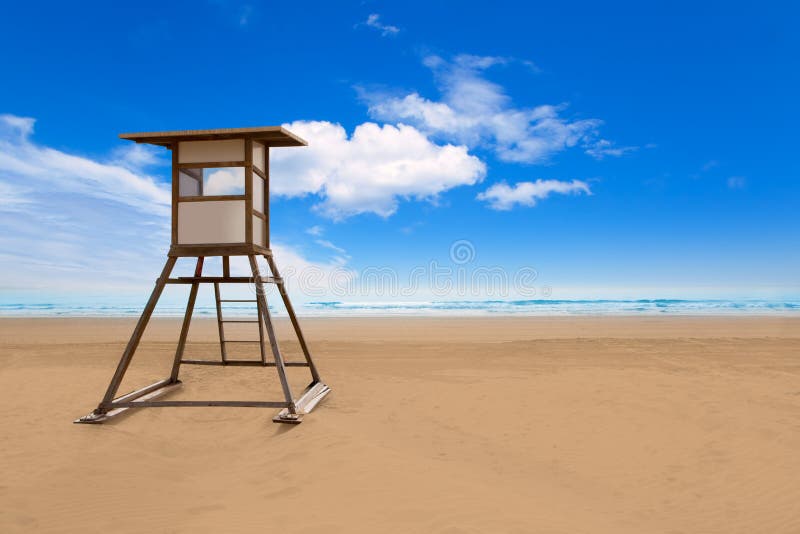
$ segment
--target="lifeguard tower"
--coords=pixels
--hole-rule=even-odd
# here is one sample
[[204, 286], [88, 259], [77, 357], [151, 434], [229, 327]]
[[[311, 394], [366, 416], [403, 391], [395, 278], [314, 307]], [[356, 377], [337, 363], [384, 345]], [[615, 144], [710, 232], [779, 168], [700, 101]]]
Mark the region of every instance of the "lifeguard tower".
[[[246, 128], [120, 134], [119, 138], [169, 148], [172, 152], [172, 212], [171, 245], [164, 268], [137, 324], [102, 400], [93, 412], [75, 421], [79, 423], [101, 423], [132, 409], [150, 407], [215, 406], [282, 408], [272, 421], [298, 424], [331, 390], [320, 379], [270, 248], [269, 215], [269, 152], [271, 147], [295, 147], [308, 145], [304, 140], [281, 127]], [[116, 395], [162, 292], [167, 284], [182, 284], [191, 286], [188, 301], [170, 375], [164, 379], [122, 396]], [[180, 385], [179, 371], [182, 364], [275, 367], [283, 392], [283, 401], [155, 400]], [[235, 301], [255, 303], [259, 333], [260, 359], [230, 359], [225, 346], [235, 341], [225, 339], [225, 324], [229, 322], [222, 314], [224, 300], [220, 297], [220, 284], [253, 284], [256, 298]], [[196, 360], [183, 358], [190, 323], [200, 284], [213, 284], [215, 297], [220, 346], [220, 360]], [[277, 341], [263, 284], [276, 284], [304, 356], [304, 361], [285, 362]], [[308, 367], [312, 381], [298, 397], [293, 396], [286, 374], [286, 367]], [[248, 258], [252, 276], [230, 276], [230, 256], [244, 256]], [[196, 258], [194, 275], [170, 278], [172, 271], [179, 258]], [[204, 258], [218, 256], [222, 258], [222, 276], [203, 276]], [[265, 257], [272, 276], [261, 276], [257, 256]], [[268, 358], [264, 337], [265, 329], [272, 358]]]

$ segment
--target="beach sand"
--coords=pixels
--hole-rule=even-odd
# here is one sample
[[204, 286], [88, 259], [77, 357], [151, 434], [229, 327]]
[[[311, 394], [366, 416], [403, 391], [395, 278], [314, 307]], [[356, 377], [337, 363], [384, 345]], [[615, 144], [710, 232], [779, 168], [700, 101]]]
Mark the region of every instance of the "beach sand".
[[[800, 522], [800, 318], [700, 317], [576, 318], [493, 318], [383, 318], [307, 319], [302, 322], [319, 367], [333, 393], [298, 427], [271, 423], [275, 408], [145, 408], [107, 425], [73, 425], [72, 420], [91, 411], [98, 403], [133, 327], [134, 319], [0, 319], [0, 407], [3, 424], [0, 461], [0, 532], [67, 532], [510, 533], [798, 533]], [[280, 388], [273, 368], [182, 367], [183, 388], [168, 398], [280, 400]], [[172, 360], [180, 320], [154, 319], [120, 393], [163, 378]], [[214, 320], [194, 321], [186, 357], [219, 357]], [[290, 360], [300, 353], [285, 320], [277, 328]], [[307, 384], [307, 369], [289, 369], [295, 389]]]

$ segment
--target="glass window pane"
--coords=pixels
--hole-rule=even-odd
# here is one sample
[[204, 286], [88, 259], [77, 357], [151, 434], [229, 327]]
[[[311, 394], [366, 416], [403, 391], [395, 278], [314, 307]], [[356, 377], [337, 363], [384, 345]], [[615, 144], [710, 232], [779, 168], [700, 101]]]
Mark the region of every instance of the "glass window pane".
[[181, 169], [179, 172], [179, 190], [180, 196], [197, 196], [201, 195], [202, 185], [202, 169]]
[[180, 169], [179, 174], [179, 190], [180, 196], [209, 196], [232, 195], [245, 195], [245, 184], [244, 180], [245, 172], [243, 167], [223, 167], [221, 168], [196, 168]]

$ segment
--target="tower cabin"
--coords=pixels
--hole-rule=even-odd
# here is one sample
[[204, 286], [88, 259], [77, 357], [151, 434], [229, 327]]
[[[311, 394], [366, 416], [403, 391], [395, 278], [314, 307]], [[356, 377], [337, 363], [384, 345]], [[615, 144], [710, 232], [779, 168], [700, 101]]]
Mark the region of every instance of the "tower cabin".
[[166, 147], [172, 150], [172, 226], [170, 256], [221, 256], [263, 254], [269, 250], [269, 151], [271, 147], [294, 147], [307, 146], [307, 142], [281, 126], [268, 127], [135, 133], [120, 134], [121, 139]]

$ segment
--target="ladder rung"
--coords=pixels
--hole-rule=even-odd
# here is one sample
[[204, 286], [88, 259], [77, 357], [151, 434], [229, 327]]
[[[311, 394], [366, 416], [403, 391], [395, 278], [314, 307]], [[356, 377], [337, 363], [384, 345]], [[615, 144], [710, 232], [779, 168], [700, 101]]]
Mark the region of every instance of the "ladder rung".
[[257, 302], [257, 300], [253, 299], [252, 300], [246, 299], [220, 299], [219, 302]]
[[260, 321], [258, 320], [222, 320], [219, 322], [228, 323], [257, 323]]

